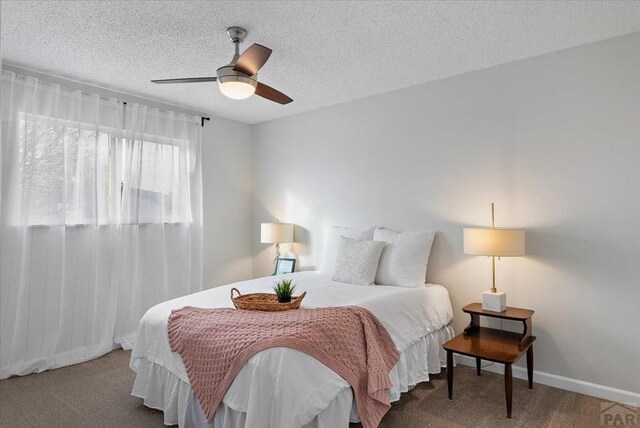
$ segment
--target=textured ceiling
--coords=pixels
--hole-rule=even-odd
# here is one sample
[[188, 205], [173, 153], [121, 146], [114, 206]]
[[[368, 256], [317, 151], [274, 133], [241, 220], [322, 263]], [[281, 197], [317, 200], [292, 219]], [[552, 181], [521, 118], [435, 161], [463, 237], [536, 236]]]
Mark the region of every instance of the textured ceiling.
[[[251, 123], [256, 123], [545, 53], [634, 32], [640, 31], [640, 1], [447, 2], [306, 2], [94, 1], [2, 1], [2, 59], [8, 63], [51, 73], [187, 107], [194, 110]], [[229, 25], [243, 25], [249, 32], [244, 48], [255, 42], [271, 47], [274, 52], [259, 76], [260, 80], [289, 94], [295, 101], [284, 107], [256, 97], [241, 101], [230, 100], [221, 95], [215, 84], [200, 84], [159, 86], [149, 83], [150, 79], [215, 75], [215, 69], [231, 60], [233, 48], [224, 30]]]

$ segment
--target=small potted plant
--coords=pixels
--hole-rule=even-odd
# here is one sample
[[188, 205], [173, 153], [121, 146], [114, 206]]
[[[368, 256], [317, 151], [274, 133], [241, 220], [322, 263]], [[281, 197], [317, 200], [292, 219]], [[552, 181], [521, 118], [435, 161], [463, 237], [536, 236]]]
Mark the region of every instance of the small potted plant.
[[274, 284], [273, 289], [277, 297], [279, 303], [290, 303], [295, 287], [291, 279], [284, 279]]

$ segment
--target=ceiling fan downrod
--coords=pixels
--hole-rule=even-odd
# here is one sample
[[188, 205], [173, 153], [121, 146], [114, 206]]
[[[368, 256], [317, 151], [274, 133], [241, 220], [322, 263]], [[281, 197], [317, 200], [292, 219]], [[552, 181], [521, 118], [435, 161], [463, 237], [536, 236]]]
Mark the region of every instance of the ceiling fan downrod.
[[234, 64], [240, 55], [240, 51], [239, 47], [240, 43], [243, 43], [246, 38], [247, 32], [244, 28], [237, 26], [232, 26], [227, 28], [227, 32], [231, 40], [235, 47], [235, 53], [232, 62]]

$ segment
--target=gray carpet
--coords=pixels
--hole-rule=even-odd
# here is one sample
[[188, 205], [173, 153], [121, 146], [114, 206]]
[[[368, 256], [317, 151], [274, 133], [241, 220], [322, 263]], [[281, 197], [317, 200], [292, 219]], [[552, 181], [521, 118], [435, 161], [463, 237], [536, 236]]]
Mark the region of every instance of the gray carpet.
[[[0, 381], [0, 427], [163, 427], [163, 416], [161, 412], [144, 407], [141, 400], [130, 395], [135, 374], [128, 368], [129, 352], [117, 350], [99, 359], [77, 365], [22, 377], [16, 377]], [[460, 367], [455, 370], [454, 401], [447, 400], [446, 376], [440, 375], [434, 376], [431, 381], [419, 385], [400, 399], [384, 417], [380, 427], [601, 427], [599, 413], [601, 400], [541, 385], [535, 385], [533, 390], [528, 389], [525, 381], [514, 379], [513, 420], [506, 419], [502, 376], [490, 373], [477, 377], [473, 369]]]

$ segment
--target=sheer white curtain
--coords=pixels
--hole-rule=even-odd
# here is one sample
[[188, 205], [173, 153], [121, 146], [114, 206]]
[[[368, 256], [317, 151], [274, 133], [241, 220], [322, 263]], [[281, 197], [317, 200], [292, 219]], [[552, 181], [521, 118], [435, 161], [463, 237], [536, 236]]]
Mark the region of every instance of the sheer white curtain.
[[202, 279], [201, 131], [198, 118], [148, 108], [71, 90], [4, 70], [2, 74], [2, 143], [0, 161], [0, 379], [89, 360], [110, 351], [116, 343], [131, 346], [139, 318], [152, 305], [166, 299], [201, 289]]
[[201, 165], [201, 129], [200, 118], [183, 115], [135, 104], [127, 104], [125, 116], [125, 131], [120, 158], [123, 163], [122, 198], [121, 210], [119, 214], [122, 268], [119, 280], [118, 309], [115, 336], [116, 341], [126, 348], [132, 347], [138, 322], [152, 304], [197, 291], [202, 290], [202, 198]]

